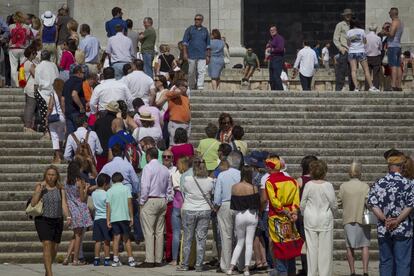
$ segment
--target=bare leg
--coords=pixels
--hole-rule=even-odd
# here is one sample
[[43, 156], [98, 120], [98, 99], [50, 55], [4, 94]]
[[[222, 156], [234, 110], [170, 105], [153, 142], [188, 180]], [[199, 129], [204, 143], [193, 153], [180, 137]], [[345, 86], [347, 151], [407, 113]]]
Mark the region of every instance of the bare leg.
[[217, 80], [216, 79], [212, 79], [211, 82], [212, 88], [213, 90], [217, 90], [218, 84], [217, 85]]
[[48, 276], [53, 276], [52, 269], [52, 251], [54, 250], [54, 246], [52, 242], [50, 241], [43, 241], [43, 255], [45, 271], [46, 271], [45, 275]]
[[120, 234], [116, 235], [114, 235], [113, 242], [113, 254], [115, 258], [115, 256], [118, 257], [119, 255], [119, 246], [120, 238]]
[[58, 249], [59, 244], [58, 244], [54, 242], [52, 242], [52, 264], [55, 260], [57, 255]]
[[398, 88], [402, 88], [402, 71], [401, 67], [396, 67], [397, 74], [396, 83], [396, 87]]
[[109, 258], [110, 256], [110, 241], [104, 241], [104, 254], [105, 258]]
[[94, 250], [95, 258], [99, 258], [100, 257], [101, 243], [100, 241], [96, 241], [95, 244]]
[[67, 252], [65, 259], [63, 264], [66, 265], [67, 265], [72, 254], [73, 253], [74, 245], [75, 240], [74, 235], [73, 235], [70, 241]]
[[78, 263], [79, 259], [79, 252], [81, 244], [81, 241], [83, 230], [82, 228], [77, 228], [75, 229], [74, 230], [75, 235], [74, 250], [74, 254], [73, 263]]
[[131, 239], [130, 241], [129, 236], [124, 236], [125, 245], [128, 256], [128, 257], [132, 257], [132, 252]]
[[368, 273], [369, 256], [369, 247], [363, 247], [362, 250], [362, 255], [363, 267], [363, 271], [364, 273]]
[[217, 79], [216, 83], [217, 81], [217, 85], [216, 89], [218, 89], [220, 85], [220, 79]]
[[356, 89], [358, 89], [357, 76], [356, 74], [357, 70], [357, 60], [354, 59], [350, 60], [351, 70], [351, 72], [352, 80]]
[[368, 67], [368, 63], [367, 60], [363, 60], [365, 61], [361, 61], [361, 64], [364, 71], [366, 81], [367, 81], [370, 88], [374, 86], [373, 85], [370, 72]]
[[247, 65], [244, 70], [244, 74], [243, 79], [247, 79], [248, 77], [251, 66]]
[[397, 87], [397, 83], [398, 67], [392, 66], [391, 69], [391, 87], [393, 88]]
[[248, 72], [247, 79], [250, 79], [252, 76], [255, 70], [255, 68], [254, 67], [250, 67]]
[[355, 269], [354, 262], [355, 262], [354, 255], [354, 249], [351, 248], [347, 248], [347, 258], [351, 273], [355, 273]]

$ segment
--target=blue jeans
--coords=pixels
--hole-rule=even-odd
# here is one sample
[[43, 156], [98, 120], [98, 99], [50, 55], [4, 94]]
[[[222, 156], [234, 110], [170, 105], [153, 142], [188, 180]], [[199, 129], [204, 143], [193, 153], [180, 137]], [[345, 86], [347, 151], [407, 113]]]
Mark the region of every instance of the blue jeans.
[[66, 135], [68, 135], [76, 131], [77, 127], [75, 123], [76, 118], [80, 116], [80, 113], [76, 112], [77, 113], [73, 113], [68, 116], [65, 116], [66, 124]]
[[172, 250], [172, 260], [173, 260], [177, 261], [178, 259], [180, 241], [181, 231], [181, 209], [179, 208], [173, 208], [171, 216], [171, 220], [173, 233]]
[[283, 64], [283, 57], [281, 56], [276, 56], [271, 58], [269, 68], [269, 78], [271, 89], [272, 90], [278, 90], [283, 91], [283, 86], [282, 81], [280, 76], [281, 76]]
[[154, 54], [152, 53], [142, 53], [143, 60], [144, 64], [144, 71], [149, 77], [153, 78], [153, 74], [152, 63], [154, 58]]
[[390, 67], [400, 67], [401, 65], [401, 48], [399, 47], [389, 47], [387, 51], [388, 59], [388, 63]]
[[295, 258], [291, 258], [293, 259], [285, 260], [275, 259], [275, 269], [276, 275], [285, 276], [295, 273], [296, 269], [295, 262]]
[[124, 74], [123, 73], [123, 66], [128, 63], [126, 62], [118, 62], [114, 63], [110, 66], [114, 69], [115, 73], [115, 79], [118, 80], [122, 78]]
[[412, 247], [412, 238], [401, 238], [391, 237], [390, 235], [386, 235], [386, 236], [382, 238], [378, 238], [380, 259], [379, 269], [380, 273], [380, 276], [398, 275], [399, 276], [409, 276], [410, 274], [411, 259]]
[[144, 241], [144, 238], [141, 225], [139, 214], [139, 207], [138, 200], [134, 198], [132, 199], [133, 211], [134, 220], [133, 229], [133, 233], [135, 241], [138, 242]]

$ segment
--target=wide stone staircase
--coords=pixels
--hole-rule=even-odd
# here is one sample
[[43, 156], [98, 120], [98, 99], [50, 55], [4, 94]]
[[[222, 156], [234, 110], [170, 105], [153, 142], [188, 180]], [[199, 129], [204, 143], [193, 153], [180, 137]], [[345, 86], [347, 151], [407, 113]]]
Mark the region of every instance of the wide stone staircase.
[[[192, 142], [204, 138], [204, 128], [208, 122], [217, 122], [220, 112], [229, 112], [237, 123], [244, 127], [246, 134], [244, 138], [247, 142], [250, 149], [266, 150], [277, 153], [285, 159], [288, 165], [288, 172], [295, 177], [300, 175], [299, 162], [304, 155], [314, 154], [327, 162], [329, 167], [328, 179], [338, 188], [340, 183], [348, 179], [347, 170], [353, 159], [363, 162], [363, 180], [372, 182], [386, 172], [386, 166], [382, 155], [385, 150], [395, 147], [411, 154], [414, 144], [413, 140], [414, 132], [414, 93], [409, 92], [377, 93], [291, 92], [274, 92], [244, 91], [226, 92], [196, 91], [191, 94], [192, 116]], [[28, 220], [24, 212], [26, 201], [30, 196], [37, 181], [41, 180], [44, 169], [51, 162], [52, 156], [51, 142], [40, 140], [41, 134], [29, 134], [23, 132], [22, 118], [24, 103], [24, 93], [19, 89], [0, 89], [0, 263], [9, 262], [40, 262], [42, 257], [42, 247], [38, 241], [33, 221]], [[341, 260], [345, 259], [345, 246], [341, 221], [341, 209], [335, 215], [334, 257]], [[87, 231], [84, 246], [85, 254], [90, 257], [93, 251], [92, 233]], [[61, 256], [67, 248], [72, 232], [65, 229], [59, 249]], [[371, 258], [377, 258], [378, 254], [375, 230], [372, 233]], [[134, 246], [134, 253], [138, 260], [143, 261], [143, 244]], [[212, 236], [210, 232], [208, 245], [207, 260], [211, 254]], [[63, 177], [67, 166], [59, 165]]]

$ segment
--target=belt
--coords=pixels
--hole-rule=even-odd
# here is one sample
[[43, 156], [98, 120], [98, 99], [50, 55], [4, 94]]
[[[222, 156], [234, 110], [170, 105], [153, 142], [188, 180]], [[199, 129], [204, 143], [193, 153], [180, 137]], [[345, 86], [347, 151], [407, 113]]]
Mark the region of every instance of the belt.
[[165, 197], [152, 196], [148, 196], [148, 199], [160, 198], [165, 199]]

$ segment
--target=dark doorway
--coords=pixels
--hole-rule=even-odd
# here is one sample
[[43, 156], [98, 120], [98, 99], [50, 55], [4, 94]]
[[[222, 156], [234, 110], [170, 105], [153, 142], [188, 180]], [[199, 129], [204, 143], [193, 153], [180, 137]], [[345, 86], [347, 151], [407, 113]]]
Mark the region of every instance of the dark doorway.
[[[262, 62], [264, 57], [264, 50], [266, 43], [270, 38], [268, 30], [271, 25], [277, 25], [280, 34], [286, 39], [286, 57], [288, 61], [292, 61], [296, 54], [296, 50], [302, 48], [302, 41], [305, 39], [311, 42], [312, 48], [317, 41], [324, 42], [332, 42], [333, 35], [336, 24], [342, 20], [341, 14], [345, 8], [351, 8], [354, 12], [355, 17], [365, 23], [365, 0], [264, 0], [243, 0], [244, 16], [243, 29], [244, 47], [252, 47]], [[337, 50], [332, 47], [332, 52]]]

